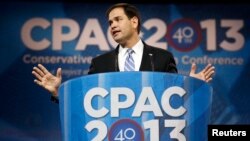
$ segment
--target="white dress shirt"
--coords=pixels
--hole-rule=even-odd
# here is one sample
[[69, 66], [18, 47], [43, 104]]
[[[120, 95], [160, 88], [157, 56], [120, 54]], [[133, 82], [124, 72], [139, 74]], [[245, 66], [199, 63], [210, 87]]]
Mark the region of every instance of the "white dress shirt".
[[[134, 58], [135, 67], [135, 71], [139, 71], [142, 59], [143, 51], [143, 46], [144, 46], [141, 40], [140, 40], [130, 49], [133, 49], [134, 53], [132, 54], [133, 60]], [[119, 50], [118, 59], [119, 70], [122, 71], [124, 71], [124, 67], [126, 58], [128, 54], [127, 52], [128, 48], [124, 47], [123, 48], [120, 44], [119, 46]]]

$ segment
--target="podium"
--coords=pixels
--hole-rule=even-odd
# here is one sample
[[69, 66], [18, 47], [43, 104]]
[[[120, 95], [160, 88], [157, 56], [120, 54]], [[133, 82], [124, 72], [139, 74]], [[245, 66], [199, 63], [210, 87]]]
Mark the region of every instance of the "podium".
[[184, 141], [207, 141], [207, 126], [209, 121], [212, 99], [212, 89], [210, 85], [200, 80], [191, 77], [178, 74], [163, 73], [157, 72], [115, 72], [113, 73], [103, 73], [84, 76], [67, 81], [62, 84], [59, 89], [59, 97], [61, 126], [64, 141], [141, 141], [169, 141], [173, 140]]

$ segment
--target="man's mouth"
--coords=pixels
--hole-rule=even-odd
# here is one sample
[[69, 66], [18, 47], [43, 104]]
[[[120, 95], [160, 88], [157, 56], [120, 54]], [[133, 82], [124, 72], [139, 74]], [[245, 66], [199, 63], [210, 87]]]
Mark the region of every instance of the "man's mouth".
[[120, 32], [121, 31], [117, 30], [112, 32], [113, 36], [114, 36]]

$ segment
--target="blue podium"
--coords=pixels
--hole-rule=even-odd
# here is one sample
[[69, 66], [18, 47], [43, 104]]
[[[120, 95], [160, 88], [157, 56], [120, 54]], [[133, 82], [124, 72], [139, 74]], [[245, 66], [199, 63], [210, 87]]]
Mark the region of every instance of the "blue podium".
[[173, 140], [184, 141], [207, 141], [207, 125], [209, 121], [212, 99], [212, 89], [210, 85], [197, 79], [183, 75], [157, 72], [115, 72], [113, 73], [103, 73], [90, 75], [81, 77], [64, 82], [59, 89], [60, 114], [63, 137], [63, 141], [169, 141]]

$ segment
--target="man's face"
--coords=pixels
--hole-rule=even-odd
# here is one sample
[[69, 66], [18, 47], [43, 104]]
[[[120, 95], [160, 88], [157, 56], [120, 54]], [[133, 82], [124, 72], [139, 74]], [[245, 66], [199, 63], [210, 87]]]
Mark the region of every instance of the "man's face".
[[126, 42], [131, 38], [133, 34], [136, 34], [133, 32], [136, 32], [137, 23], [134, 22], [134, 18], [128, 19], [128, 18], [125, 14], [123, 8], [114, 8], [109, 14], [109, 19], [110, 31], [112, 36], [115, 41], [121, 44]]

